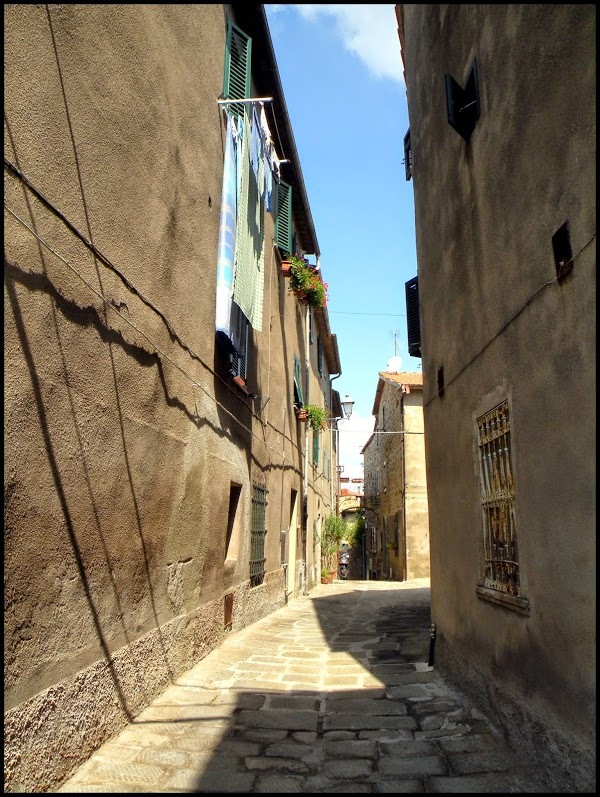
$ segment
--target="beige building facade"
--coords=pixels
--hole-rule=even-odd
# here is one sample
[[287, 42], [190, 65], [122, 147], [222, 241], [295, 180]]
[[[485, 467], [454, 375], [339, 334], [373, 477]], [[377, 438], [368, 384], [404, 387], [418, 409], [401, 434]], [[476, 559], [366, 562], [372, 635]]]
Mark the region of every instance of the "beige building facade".
[[380, 372], [373, 409], [375, 429], [362, 451], [364, 459], [364, 494], [367, 568], [369, 577], [375, 579], [402, 580], [429, 577], [429, 531], [422, 400], [423, 392], [422, 373], [394, 372]]
[[[5, 638], [5, 791], [54, 791], [83, 761], [228, 634], [259, 619], [320, 580], [319, 526], [335, 505], [335, 434], [314, 434], [293, 412], [299, 398], [339, 415], [331, 379], [342, 371], [326, 307], [312, 309], [292, 295], [278, 265], [286, 251], [297, 251], [318, 270], [320, 252], [262, 5], [8, 5], [4, 9], [5, 85], [5, 422]], [[225, 211], [228, 205], [226, 160], [232, 111], [238, 108], [236, 164], [247, 199], [238, 198], [235, 259], [221, 260], [231, 230]], [[243, 108], [265, 114], [258, 167], [243, 147], [248, 135]], [[231, 99], [270, 98], [262, 105], [218, 102]], [[241, 279], [251, 270], [250, 289]], [[270, 143], [264, 129], [278, 133]]]
[[423, 357], [424, 413], [431, 552], [431, 615], [436, 626], [435, 666], [494, 713], [507, 738], [520, 753], [544, 767], [557, 792], [595, 792], [596, 532], [595, 380], [596, 184], [596, 7], [588, 4], [526, 5], [411, 4], [396, 6], [411, 125], [405, 140], [415, 198], [418, 281], [406, 286], [417, 302], [408, 301], [409, 346]]

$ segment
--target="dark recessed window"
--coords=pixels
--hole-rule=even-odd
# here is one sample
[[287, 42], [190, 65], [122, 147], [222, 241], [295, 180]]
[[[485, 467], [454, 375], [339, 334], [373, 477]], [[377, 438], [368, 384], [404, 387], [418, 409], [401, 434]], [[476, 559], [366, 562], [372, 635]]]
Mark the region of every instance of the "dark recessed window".
[[437, 375], [438, 394], [441, 398], [444, 394], [445, 386], [444, 380], [444, 376], [443, 367], [439, 367]]
[[573, 256], [568, 225], [566, 221], [556, 232], [552, 237], [552, 242], [557, 278], [560, 283], [573, 269], [573, 264], [572, 260]]
[[449, 74], [445, 74], [445, 80], [448, 123], [461, 135], [465, 141], [469, 140], [480, 114], [480, 102], [476, 62], [474, 58], [464, 89]]

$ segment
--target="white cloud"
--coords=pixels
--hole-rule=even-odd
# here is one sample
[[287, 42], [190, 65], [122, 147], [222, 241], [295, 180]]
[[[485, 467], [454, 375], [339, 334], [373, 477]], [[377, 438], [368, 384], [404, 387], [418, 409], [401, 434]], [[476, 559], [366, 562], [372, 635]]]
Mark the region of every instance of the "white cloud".
[[352, 4], [347, 5], [313, 4], [294, 4], [293, 6], [304, 19], [314, 22], [325, 19], [329, 21], [333, 19], [336, 34], [342, 41], [346, 49], [360, 58], [374, 77], [391, 79], [403, 85], [403, 70], [394, 4], [374, 5]]
[[372, 433], [374, 424], [374, 416], [362, 417], [353, 413], [350, 419], [338, 421], [339, 435], [339, 462], [344, 468], [342, 475], [352, 478], [363, 478], [363, 458], [360, 452]]

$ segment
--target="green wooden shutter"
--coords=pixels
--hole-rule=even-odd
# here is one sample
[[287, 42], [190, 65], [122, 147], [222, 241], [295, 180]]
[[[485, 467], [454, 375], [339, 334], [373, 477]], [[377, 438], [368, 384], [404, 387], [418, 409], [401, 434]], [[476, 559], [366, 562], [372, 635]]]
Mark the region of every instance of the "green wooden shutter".
[[304, 402], [302, 387], [302, 374], [300, 361], [294, 354], [294, 403], [303, 406]]
[[292, 250], [292, 187], [282, 181], [277, 184], [276, 199], [275, 240], [275, 244], [282, 250], [289, 253], [294, 254]]
[[[223, 97], [227, 99], [247, 99], [250, 95], [251, 38], [242, 31], [228, 19], [227, 29], [224, 75]], [[228, 107], [232, 112], [243, 116], [244, 104], [237, 105], [233, 104]]]
[[319, 460], [319, 432], [315, 432], [313, 429], [313, 464], [318, 466]]

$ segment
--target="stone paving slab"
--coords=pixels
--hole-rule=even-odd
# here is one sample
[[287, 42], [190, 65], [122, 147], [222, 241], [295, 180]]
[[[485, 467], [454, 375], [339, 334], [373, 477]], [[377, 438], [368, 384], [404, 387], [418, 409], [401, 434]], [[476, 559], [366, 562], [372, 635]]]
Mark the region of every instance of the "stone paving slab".
[[429, 640], [429, 580], [422, 579], [411, 582], [336, 582], [318, 587], [249, 627], [226, 638], [220, 648], [210, 653], [191, 670], [182, 674], [126, 728], [103, 746], [56, 791], [60, 792], [301, 793], [547, 792], [552, 790], [521, 769], [522, 763], [508, 750], [490, 722], [427, 664]]

